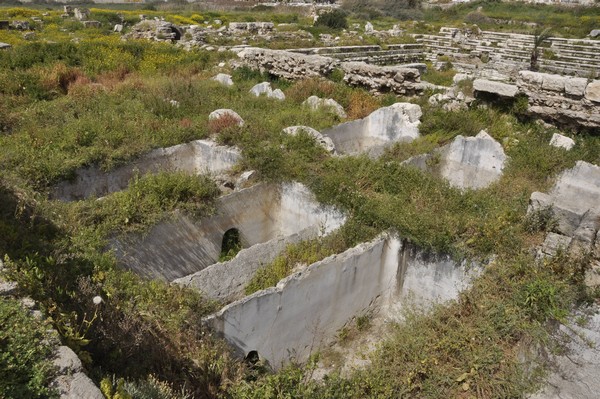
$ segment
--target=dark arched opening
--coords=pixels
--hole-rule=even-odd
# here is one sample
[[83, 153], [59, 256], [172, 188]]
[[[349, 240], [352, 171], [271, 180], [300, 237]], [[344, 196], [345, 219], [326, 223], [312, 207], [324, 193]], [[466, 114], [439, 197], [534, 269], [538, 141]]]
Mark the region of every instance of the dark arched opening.
[[180, 40], [182, 36], [182, 32], [177, 28], [173, 27], [171, 27], [171, 30], [173, 34], [173, 40], [178, 41]]
[[237, 254], [242, 248], [241, 240], [239, 230], [235, 228], [231, 228], [224, 233], [222, 241], [220, 257], [219, 258], [220, 261], [226, 261], [234, 258]]
[[244, 360], [247, 364], [251, 365], [255, 365], [259, 362], [260, 358], [260, 357], [257, 351], [256, 350], [252, 350], [250, 351], [249, 351]]

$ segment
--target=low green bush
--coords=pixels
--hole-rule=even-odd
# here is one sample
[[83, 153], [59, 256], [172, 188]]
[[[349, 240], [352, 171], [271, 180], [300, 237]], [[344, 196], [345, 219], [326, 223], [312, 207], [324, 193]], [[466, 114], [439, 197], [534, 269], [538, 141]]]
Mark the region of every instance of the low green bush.
[[345, 12], [340, 10], [334, 10], [320, 15], [315, 24], [315, 26], [324, 26], [335, 30], [342, 29], [347, 29], [348, 25]]

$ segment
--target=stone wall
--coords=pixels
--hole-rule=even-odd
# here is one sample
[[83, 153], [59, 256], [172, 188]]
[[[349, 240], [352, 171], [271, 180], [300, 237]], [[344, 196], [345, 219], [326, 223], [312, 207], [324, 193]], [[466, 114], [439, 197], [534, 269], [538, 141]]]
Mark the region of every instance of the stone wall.
[[336, 69], [341, 69], [344, 73], [344, 80], [348, 85], [363, 87], [376, 92], [391, 92], [403, 95], [407, 95], [420, 93], [424, 87], [420, 82], [420, 74], [418, 69], [398, 67], [384, 67], [367, 64], [363, 62], [342, 62], [333, 58], [316, 55], [308, 55], [287, 51], [256, 48], [246, 48], [237, 53], [243, 65], [268, 73], [275, 76], [291, 80], [313, 77], [327, 77]]
[[561, 125], [569, 125], [586, 128], [593, 130], [600, 128], [600, 80], [589, 80], [585, 78], [572, 77], [520, 70], [516, 84], [508, 84], [479, 79], [475, 80], [473, 85], [475, 92], [503, 98], [514, 98], [518, 95], [525, 95], [528, 99], [528, 112], [533, 115]]
[[[279, 238], [295, 234], [305, 234], [313, 237], [319, 234], [327, 234], [342, 224], [345, 220], [344, 216], [331, 207], [322, 206], [315, 201], [311, 193], [303, 186], [297, 183], [291, 183], [278, 186], [264, 184], [255, 186], [221, 197], [218, 201], [216, 215], [198, 220], [194, 220], [184, 215], [178, 215], [153, 227], [146, 233], [132, 235], [114, 240], [112, 244], [121, 265], [145, 277], [164, 279], [170, 281], [201, 271], [218, 261], [225, 232], [233, 228], [238, 230], [243, 248], [247, 248]], [[230, 295], [227, 288], [211, 290], [222, 293], [218, 297]], [[248, 267], [259, 267], [262, 259], [258, 258]], [[243, 257], [243, 252], [237, 255]]]
[[221, 173], [233, 167], [241, 157], [239, 150], [231, 147], [221, 146], [209, 141], [199, 140], [188, 143], [177, 145], [172, 147], [156, 149], [129, 164], [108, 172], [102, 171], [97, 165], [76, 170], [74, 179], [57, 184], [51, 191], [51, 198], [66, 201], [80, 200], [92, 197], [100, 197], [126, 188], [132, 178], [149, 173], [155, 173], [161, 171], [182, 171], [194, 174], [210, 173], [215, 174]]
[[391, 44], [384, 50], [380, 45], [346, 46], [318, 47], [313, 48], [291, 49], [287, 51], [310, 55], [320, 55], [329, 57], [348, 62], [364, 62], [369, 64], [382, 65], [394, 65], [418, 62], [422, 61], [424, 57], [422, 44]]
[[529, 100], [529, 113], [547, 119], [553, 120], [562, 124], [574, 124], [590, 128], [600, 128], [600, 80], [589, 81], [585, 78], [563, 76], [525, 71], [520, 71], [517, 83], [520, 92], [528, 96]]
[[395, 313], [405, 304], [427, 304], [456, 297], [459, 291], [468, 285], [469, 278], [464, 265], [458, 265], [446, 256], [428, 255], [395, 237], [384, 235], [368, 243], [361, 244], [340, 254], [329, 257], [280, 281], [278, 286], [261, 291], [229, 305], [204, 321], [216, 331], [221, 334], [244, 356], [254, 349], [276, 369], [293, 359], [301, 362], [306, 360], [311, 353], [331, 341], [340, 329], [353, 317], [375, 307], [393, 308]]

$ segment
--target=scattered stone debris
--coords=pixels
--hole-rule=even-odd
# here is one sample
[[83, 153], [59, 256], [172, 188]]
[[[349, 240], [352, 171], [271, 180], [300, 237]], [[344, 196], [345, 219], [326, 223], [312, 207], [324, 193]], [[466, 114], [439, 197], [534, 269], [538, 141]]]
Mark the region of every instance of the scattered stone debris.
[[220, 73], [213, 77], [213, 81], [214, 80], [226, 86], [230, 87], [234, 85], [231, 75]]
[[452, 143], [430, 153], [410, 158], [405, 164], [412, 165], [439, 175], [444, 178], [453, 186], [460, 188], [478, 189], [486, 187], [500, 179], [507, 157], [504, 152], [502, 145], [495, 140], [485, 131], [481, 131], [476, 137], [470, 137], [456, 136]]
[[438, 93], [431, 96], [428, 100], [429, 104], [434, 105], [442, 105], [442, 108], [448, 111], [455, 111], [468, 108], [475, 100], [475, 98], [466, 95], [461, 91], [455, 88], [449, 88], [443, 93]]
[[560, 148], [564, 148], [566, 150], [570, 150], [575, 145], [575, 141], [572, 139], [558, 133], [554, 133], [551, 139], [550, 144], [552, 146]]
[[316, 110], [322, 108], [330, 109], [332, 112], [342, 119], [347, 118], [347, 115], [343, 107], [333, 99], [323, 99], [316, 96], [311, 96], [303, 102], [303, 105], [309, 106], [312, 110]]
[[2, 42], [0, 42], [0, 50], [4, 49], [8, 49], [12, 47], [10, 44]]
[[237, 121], [237, 125], [240, 127], [244, 126], [244, 120], [234, 111], [230, 109], [220, 109], [213, 111], [209, 116], [209, 120], [215, 120], [225, 116], [231, 117]]
[[257, 97], [261, 96], [263, 94], [270, 98], [273, 98], [279, 100], [285, 100], [285, 94], [279, 89], [272, 90], [270, 82], [262, 82], [252, 87], [250, 93]]
[[235, 184], [236, 190], [242, 189], [247, 187], [248, 184], [256, 181], [258, 173], [254, 170], [249, 170], [251, 171], [246, 171], [241, 174], [240, 175]]
[[86, 8], [74, 8], [73, 11], [75, 19], [79, 21], [87, 21], [89, 18], [90, 14], [90, 10]]
[[31, 27], [29, 22], [27, 21], [15, 20], [11, 22], [11, 28], [17, 30], [31, 30]]
[[114, 24], [113, 31], [116, 32], [121, 33], [123, 30], [124, 26], [121, 24], [116, 24], [115, 26]]
[[314, 138], [317, 143], [329, 153], [335, 153], [335, 146], [332, 140], [328, 137], [324, 136], [319, 132], [311, 127], [305, 126], [292, 126], [284, 129], [283, 128], [283, 132], [289, 135], [295, 136], [302, 132], [303, 132]]

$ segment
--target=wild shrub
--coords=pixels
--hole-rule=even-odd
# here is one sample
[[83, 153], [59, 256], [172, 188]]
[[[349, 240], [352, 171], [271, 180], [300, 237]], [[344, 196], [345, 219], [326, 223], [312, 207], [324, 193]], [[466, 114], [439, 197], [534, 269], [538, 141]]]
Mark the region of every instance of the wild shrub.
[[335, 86], [332, 82], [319, 78], [312, 78], [301, 80], [296, 82], [289, 88], [285, 92], [287, 97], [297, 102], [303, 102], [309, 97], [313, 95], [323, 98], [328, 98], [332, 96], [335, 91]]
[[239, 133], [240, 129], [239, 125], [239, 120], [235, 117], [229, 114], [224, 114], [218, 118], [213, 119], [208, 122], [208, 130], [209, 134], [213, 135], [217, 135], [217, 139], [219, 143], [226, 145], [231, 145], [235, 143], [234, 136]]
[[82, 58], [77, 45], [68, 42], [52, 43], [34, 42], [11, 48], [7, 51], [0, 52], [0, 67], [16, 70], [25, 70], [35, 65], [48, 65], [61, 60], [66, 66], [76, 66], [81, 64]]
[[351, 95], [350, 94], [349, 104], [347, 108], [347, 112], [348, 118], [353, 119], [357, 119], [364, 118], [377, 109], [381, 106], [378, 100], [371, 95], [365, 91], [353, 91]]
[[67, 94], [70, 85], [78, 81], [85, 79], [85, 75], [77, 68], [67, 66], [63, 63], [60, 62], [55, 64], [49, 69], [47, 68], [43, 69], [39, 72], [40, 78], [40, 86], [45, 90], [49, 92], [54, 92], [60, 94]]
[[315, 26], [322, 26], [337, 30], [338, 29], [346, 29], [348, 26], [346, 12], [339, 10], [334, 10], [321, 15], [320, 15], [316, 22], [315, 21]]

